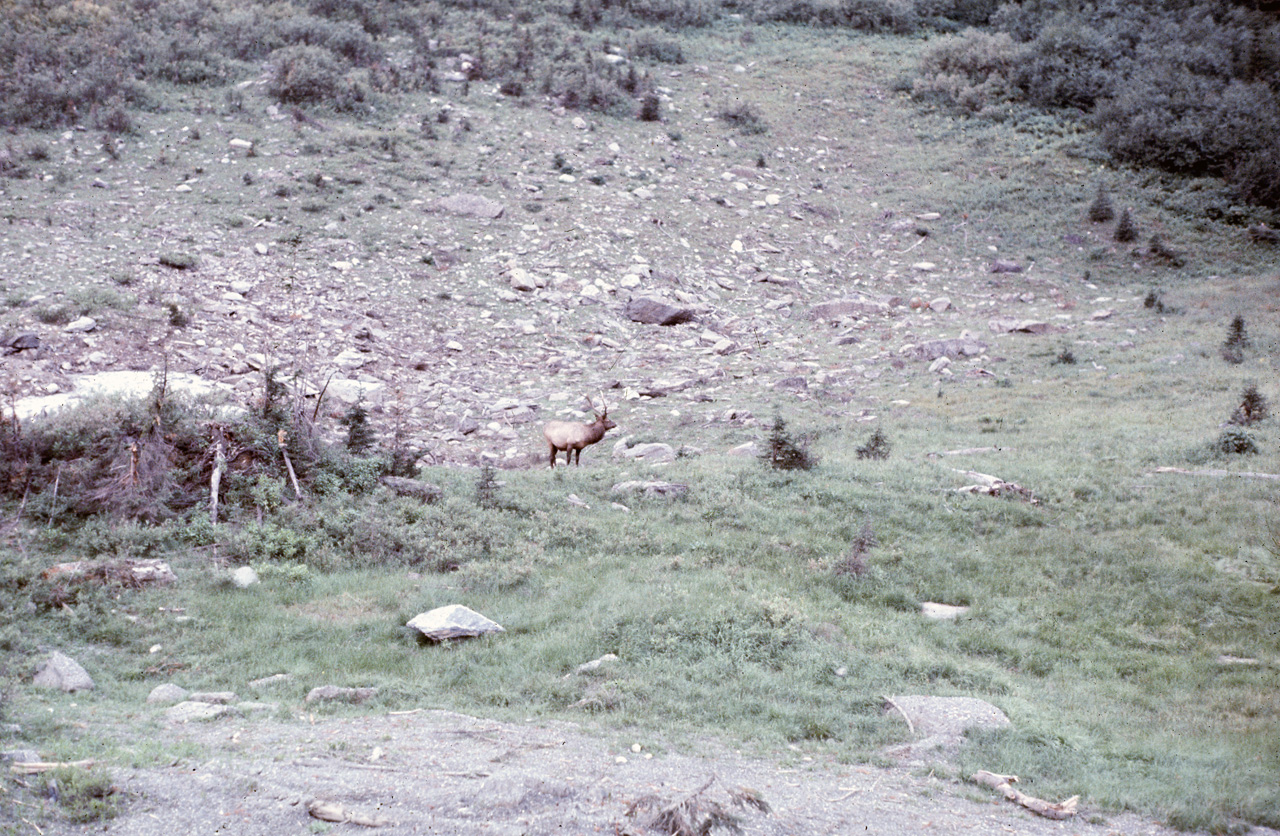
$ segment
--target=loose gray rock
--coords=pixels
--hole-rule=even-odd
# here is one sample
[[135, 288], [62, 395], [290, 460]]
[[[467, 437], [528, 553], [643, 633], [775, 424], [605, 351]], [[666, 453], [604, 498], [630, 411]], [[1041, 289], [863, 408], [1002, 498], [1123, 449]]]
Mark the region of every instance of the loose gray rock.
[[92, 679], [82, 666], [70, 657], [58, 651], [53, 651], [47, 659], [38, 666], [33, 682], [36, 686], [69, 692], [94, 689], [95, 685]]
[[1041, 334], [1049, 332], [1054, 329], [1050, 324], [1042, 321], [1034, 320], [994, 319], [989, 321], [988, 326], [993, 333], [1004, 333], [1021, 332], [1035, 334]]
[[175, 704], [181, 702], [187, 698], [188, 692], [187, 690], [173, 683], [165, 683], [155, 687], [150, 693], [147, 698], [147, 703], [156, 703]]
[[256, 689], [282, 684], [292, 681], [293, 677], [290, 674], [280, 673], [251, 681], [248, 683], [249, 687]]
[[183, 701], [167, 709], [164, 717], [171, 722], [182, 723], [211, 720], [235, 712], [230, 706], [209, 703], [189, 701]]
[[673, 462], [676, 458], [676, 451], [671, 445], [658, 442], [643, 443], [628, 447], [623, 439], [614, 448], [613, 457], [619, 459], [633, 459], [655, 464]]
[[442, 500], [443, 490], [439, 486], [404, 477], [399, 477], [387, 475], [380, 478], [380, 482], [389, 488], [399, 496], [415, 498], [427, 504], [433, 504]]
[[461, 193], [437, 199], [426, 206], [429, 211], [442, 211], [460, 216], [496, 219], [502, 216], [505, 210], [504, 204], [479, 195]]
[[696, 313], [692, 309], [674, 306], [658, 300], [644, 297], [639, 297], [629, 301], [623, 310], [628, 319], [643, 324], [648, 324], [664, 326], [671, 326], [691, 321], [696, 318]]
[[225, 705], [237, 701], [237, 696], [234, 692], [228, 691], [221, 692], [194, 692], [188, 695], [187, 700], [193, 702], [200, 702], [204, 703]]
[[[573, 673], [581, 674], [593, 671], [599, 668], [606, 663], [616, 661], [618, 656], [612, 653], [607, 653], [597, 658], [576, 667]], [[573, 675], [571, 674], [566, 674], [565, 679]]]
[[305, 702], [309, 703], [320, 702], [342, 702], [356, 704], [365, 702], [377, 695], [378, 691], [377, 687], [364, 687], [356, 688], [327, 685], [311, 689], [305, 698]]
[[482, 615], [462, 605], [448, 605], [418, 615], [406, 623], [408, 627], [416, 629], [429, 639], [439, 642], [448, 639], [470, 637], [506, 631], [502, 626]]
[[6, 348], [5, 354], [10, 355], [15, 354], [24, 350], [35, 350], [39, 348], [40, 344], [39, 336], [33, 332], [24, 332], [5, 338], [1, 344]]
[[994, 274], [1011, 273], [1019, 273], [1023, 271], [1022, 265], [1012, 261], [1001, 259], [995, 259], [990, 266], [990, 272]]
[[931, 340], [904, 349], [904, 353], [919, 360], [932, 361], [945, 357], [952, 359], [982, 355], [988, 348], [988, 344], [972, 339], [963, 338]]
[[887, 314], [890, 310], [890, 305], [884, 302], [862, 299], [843, 299], [825, 302], [812, 306], [810, 314], [812, 319], [822, 321], [833, 322], [845, 317], [860, 317]]
[[83, 316], [76, 319], [64, 326], [63, 331], [69, 333], [86, 333], [94, 331], [98, 325], [93, 317]]
[[802, 376], [793, 376], [778, 380], [773, 387], [777, 389], [795, 391], [806, 391], [808, 388], [808, 382], [806, 377]]
[[649, 481], [631, 480], [618, 483], [612, 486], [611, 494], [618, 495], [642, 494], [646, 496], [666, 498], [676, 498], [686, 496], [689, 489], [687, 485], [658, 481]]

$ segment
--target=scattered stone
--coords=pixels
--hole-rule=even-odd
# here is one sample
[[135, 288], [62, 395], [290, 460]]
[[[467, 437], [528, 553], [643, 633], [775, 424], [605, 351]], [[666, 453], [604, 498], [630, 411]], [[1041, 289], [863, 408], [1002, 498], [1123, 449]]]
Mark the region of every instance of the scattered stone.
[[290, 674], [280, 673], [251, 681], [248, 683], [249, 687], [256, 689], [282, 684], [292, 681], [293, 677]]
[[96, 320], [88, 316], [82, 316], [65, 325], [63, 331], [67, 333], [86, 333], [94, 331], [97, 326]]
[[657, 481], [630, 480], [618, 483], [612, 486], [610, 493], [616, 495], [641, 494], [645, 496], [665, 498], [678, 498], [687, 495], [689, 489], [688, 485]]
[[991, 264], [989, 269], [991, 273], [995, 274], [1014, 273], [1019, 273], [1023, 271], [1023, 266], [1013, 261], [1001, 259], [996, 259]]
[[629, 319], [638, 323], [665, 326], [670, 326], [685, 323], [695, 319], [696, 313], [691, 309], [674, 306], [652, 298], [639, 297], [629, 301], [624, 308], [624, 315]]
[[931, 300], [928, 304], [928, 308], [936, 312], [944, 312], [952, 307], [952, 303], [949, 297], [942, 296]]
[[988, 322], [989, 329], [994, 333], [1004, 333], [1021, 332], [1035, 334], [1042, 334], [1051, 332], [1055, 328], [1048, 323], [1036, 320], [993, 319]]
[[845, 317], [861, 317], [888, 314], [891, 306], [885, 302], [862, 299], [843, 299], [825, 302], [813, 306], [810, 313], [814, 320], [833, 322]]
[[931, 273], [937, 271], [937, 266], [934, 262], [923, 261], [922, 262], [918, 262], [912, 265], [912, 268], [918, 272]]
[[83, 667], [72, 658], [58, 651], [54, 651], [37, 667], [33, 682], [34, 686], [70, 692], [94, 689], [95, 684]]
[[480, 614], [462, 605], [447, 605], [418, 615], [406, 623], [408, 627], [416, 629], [429, 639], [438, 642], [449, 639], [478, 636], [487, 634], [505, 632], [502, 626]]
[[443, 496], [443, 489], [436, 485], [409, 478], [387, 475], [381, 477], [379, 481], [399, 496], [417, 499], [427, 504], [433, 504], [439, 502]]
[[181, 702], [187, 698], [187, 690], [173, 683], [165, 683], [154, 687], [146, 699], [147, 703], [160, 703], [173, 704]]
[[950, 358], [944, 356], [938, 358], [931, 363], [929, 367], [929, 372], [934, 374], [945, 372], [950, 375], [949, 367], [952, 362]]
[[[616, 661], [619, 657], [615, 654], [611, 653], [607, 653], [597, 658], [577, 666], [573, 672], [575, 674], [581, 674], [593, 671], [599, 668], [606, 663]], [[566, 674], [564, 678], [569, 678], [574, 674]]]
[[775, 389], [795, 391], [807, 391], [809, 387], [807, 378], [803, 376], [791, 376], [777, 381], [774, 385]]
[[527, 292], [531, 292], [546, 285], [545, 279], [540, 284], [538, 278], [521, 268], [515, 267], [509, 271], [509, 280], [511, 288], [518, 291]]
[[234, 692], [228, 691], [222, 691], [218, 692], [194, 692], [187, 696], [187, 701], [221, 705], [227, 705], [237, 700], [237, 696]]
[[616, 443], [613, 450], [613, 459], [633, 459], [655, 464], [673, 462], [676, 458], [676, 451], [671, 445], [658, 442], [643, 443], [629, 446], [629, 439], [623, 438]]
[[166, 720], [176, 723], [183, 723], [195, 721], [206, 721], [234, 713], [234, 709], [229, 706], [187, 700], [179, 703], [169, 708], [165, 713]]
[[504, 204], [478, 195], [461, 193], [437, 199], [426, 205], [428, 211], [441, 211], [461, 216], [491, 219], [496, 219], [502, 216], [505, 210]]
[[959, 338], [932, 340], [914, 345], [904, 346], [902, 350], [903, 354], [919, 360], [933, 361], [945, 357], [953, 360], [963, 357], [972, 357], [979, 356], [988, 350], [988, 345], [968, 336], [963, 336]]
[[316, 687], [310, 690], [305, 698], [305, 703], [326, 702], [341, 702], [353, 704], [363, 703], [376, 696], [379, 689], [375, 687], [363, 687], [355, 688], [330, 685]]
[[759, 456], [759, 446], [754, 442], [748, 442], [732, 448], [727, 453], [732, 456], [755, 458]]
[[4, 354], [9, 355], [18, 353], [25, 350], [38, 350], [40, 345], [40, 340], [38, 335], [33, 332], [24, 332], [5, 338], [1, 344], [6, 349]]

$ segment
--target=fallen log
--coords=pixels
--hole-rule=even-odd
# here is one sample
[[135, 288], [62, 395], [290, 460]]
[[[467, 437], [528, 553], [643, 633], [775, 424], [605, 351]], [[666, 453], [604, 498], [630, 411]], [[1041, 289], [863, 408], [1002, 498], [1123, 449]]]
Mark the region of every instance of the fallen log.
[[1079, 796], [1074, 796], [1060, 803], [1052, 803], [1024, 794], [1011, 786], [1018, 781], [1017, 775], [1001, 775], [982, 770], [971, 775], [971, 781], [995, 789], [1003, 794], [1005, 798], [1041, 816], [1056, 820], [1063, 820], [1076, 815]]

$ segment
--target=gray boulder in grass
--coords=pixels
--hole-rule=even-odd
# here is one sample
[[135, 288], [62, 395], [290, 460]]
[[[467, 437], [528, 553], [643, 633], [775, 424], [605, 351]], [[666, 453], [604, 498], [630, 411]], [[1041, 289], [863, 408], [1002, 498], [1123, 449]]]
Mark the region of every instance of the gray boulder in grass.
[[83, 667], [70, 657], [58, 651], [54, 651], [37, 668], [33, 683], [37, 686], [71, 692], [82, 690], [92, 690], [96, 685]]
[[407, 622], [407, 626], [418, 630], [429, 639], [437, 642], [455, 638], [471, 637], [493, 633], [504, 632], [504, 627], [463, 605], [448, 605], [419, 614]]

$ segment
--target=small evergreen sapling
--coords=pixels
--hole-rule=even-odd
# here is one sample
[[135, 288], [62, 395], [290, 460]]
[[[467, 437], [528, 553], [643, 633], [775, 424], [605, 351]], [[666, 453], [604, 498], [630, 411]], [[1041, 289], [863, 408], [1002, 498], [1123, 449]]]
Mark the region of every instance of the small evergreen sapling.
[[1125, 243], [1131, 242], [1137, 239], [1138, 233], [1136, 225], [1132, 219], [1129, 208], [1125, 207], [1122, 211], [1113, 234], [1114, 240], [1118, 242]]
[[1228, 335], [1221, 349], [1221, 356], [1229, 363], [1236, 365], [1242, 363], [1244, 359], [1244, 351], [1250, 344], [1243, 316], [1237, 315], [1233, 319], [1228, 328]]
[[1236, 425], [1249, 425], [1265, 420], [1269, 414], [1269, 405], [1266, 398], [1258, 391], [1256, 384], [1250, 384], [1243, 391], [1240, 403], [1233, 412], [1228, 423]]
[[1100, 183], [1095, 198], [1088, 211], [1088, 219], [1094, 223], [1105, 223], [1115, 218], [1115, 212], [1109, 196]]
[[807, 451], [807, 444], [803, 440], [798, 443], [788, 434], [785, 421], [780, 417], [775, 417], [768, 442], [768, 447], [761, 455], [761, 459], [771, 468], [777, 470], [810, 470], [816, 463], [816, 459]]

